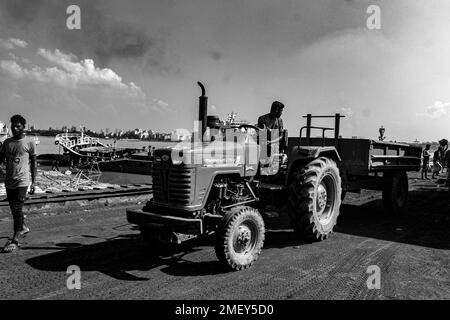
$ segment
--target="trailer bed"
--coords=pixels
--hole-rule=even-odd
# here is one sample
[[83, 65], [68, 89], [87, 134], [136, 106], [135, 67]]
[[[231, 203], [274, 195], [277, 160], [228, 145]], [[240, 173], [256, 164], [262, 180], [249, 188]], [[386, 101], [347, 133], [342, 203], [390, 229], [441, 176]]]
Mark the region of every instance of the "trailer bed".
[[[422, 148], [417, 145], [393, 142], [382, 142], [369, 139], [339, 138], [336, 148], [341, 158], [340, 169], [344, 171], [349, 175], [367, 175], [374, 173], [396, 170], [409, 171], [419, 171], [421, 164], [421, 156]], [[331, 138], [310, 138], [310, 146], [335, 146], [335, 140]], [[290, 150], [294, 150], [298, 145], [298, 138], [289, 138], [289, 146]], [[302, 137], [300, 146], [306, 146], [307, 139]]]

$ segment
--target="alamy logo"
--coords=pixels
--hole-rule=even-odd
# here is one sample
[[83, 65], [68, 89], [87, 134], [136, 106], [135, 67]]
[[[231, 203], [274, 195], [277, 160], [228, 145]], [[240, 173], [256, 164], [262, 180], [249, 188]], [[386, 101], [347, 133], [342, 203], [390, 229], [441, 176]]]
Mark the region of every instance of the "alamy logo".
[[367, 286], [368, 289], [371, 290], [376, 289], [380, 289], [381, 287], [381, 271], [379, 266], [375, 265], [370, 265], [367, 269], [367, 273], [370, 274], [366, 282]]
[[[258, 166], [258, 164], [262, 164], [261, 171], [262, 174], [272, 174], [278, 171], [280, 164], [280, 141], [281, 137], [278, 129], [271, 129], [243, 128], [210, 129], [201, 136], [201, 121], [195, 121], [194, 126], [194, 130], [191, 141], [187, 141], [179, 143], [172, 149], [171, 156], [173, 164], [198, 164], [207, 166], [234, 165]], [[156, 158], [156, 162], [165, 160], [161, 157], [161, 159]]]
[[80, 290], [81, 288], [81, 271], [78, 265], [72, 265], [67, 268], [66, 274], [70, 274], [70, 275], [67, 280], [66, 284], [68, 289], [70, 290], [74, 290], [75, 289]]
[[371, 14], [367, 19], [366, 24], [367, 28], [371, 30], [377, 29], [381, 29], [381, 10], [379, 6], [375, 5], [370, 5], [367, 9], [367, 14]]
[[66, 13], [71, 15], [67, 18], [66, 23], [66, 25], [69, 30], [75, 30], [73, 29], [80, 30], [81, 28], [81, 10], [79, 6], [77, 5], [71, 5], [67, 7]]

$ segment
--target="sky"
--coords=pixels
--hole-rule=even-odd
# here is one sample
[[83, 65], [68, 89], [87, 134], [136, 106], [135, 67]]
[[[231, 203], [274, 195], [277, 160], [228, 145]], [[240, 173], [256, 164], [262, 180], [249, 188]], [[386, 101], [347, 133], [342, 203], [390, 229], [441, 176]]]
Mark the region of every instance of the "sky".
[[[406, 141], [434, 141], [450, 136], [450, 2], [446, 0], [391, 0], [387, 1], [325, 0], [94, 0], [0, 0], [0, 121], [5, 122], [14, 114], [20, 113], [32, 124], [40, 128], [84, 125], [92, 129], [109, 128], [135, 129], [140, 128], [169, 132], [177, 128], [193, 129], [198, 113], [199, 80], [206, 85], [210, 113], [218, 115], [223, 119], [232, 111], [237, 112], [237, 117], [256, 124], [258, 116], [268, 112], [272, 101], [279, 100], [285, 104], [283, 119], [290, 136], [295, 136], [306, 121], [301, 117], [309, 113], [320, 115], [345, 114], [341, 129], [342, 136], [377, 138], [380, 125], [385, 126], [387, 140]], [[77, 4], [81, 10], [81, 30], [69, 30], [66, 26], [67, 6]], [[370, 30], [365, 23], [370, 15], [366, 11], [371, 4], [381, 8], [381, 29]], [[326, 121], [316, 125], [330, 125]]]

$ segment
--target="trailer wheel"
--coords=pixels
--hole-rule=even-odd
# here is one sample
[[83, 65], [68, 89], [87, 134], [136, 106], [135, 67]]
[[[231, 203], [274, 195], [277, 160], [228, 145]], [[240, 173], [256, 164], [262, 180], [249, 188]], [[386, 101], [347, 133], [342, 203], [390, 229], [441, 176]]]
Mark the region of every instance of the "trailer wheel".
[[295, 233], [300, 236], [308, 240], [323, 240], [327, 238], [332, 231], [337, 221], [341, 203], [341, 178], [339, 174], [339, 170], [335, 162], [327, 158], [322, 157], [312, 161], [305, 166], [294, 173], [293, 178], [288, 191], [288, 210]]
[[219, 225], [216, 231], [216, 239], [215, 250], [217, 258], [228, 268], [234, 271], [245, 269], [252, 265], [258, 258], [261, 252], [263, 246], [265, 235], [265, 229], [264, 222], [259, 212], [253, 208], [245, 206], [240, 206], [232, 209], [225, 216]]
[[386, 211], [395, 214], [403, 213], [407, 202], [408, 192], [408, 179], [406, 171], [400, 171], [392, 173], [386, 173], [384, 177], [384, 184], [382, 196], [383, 201], [383, 205]]

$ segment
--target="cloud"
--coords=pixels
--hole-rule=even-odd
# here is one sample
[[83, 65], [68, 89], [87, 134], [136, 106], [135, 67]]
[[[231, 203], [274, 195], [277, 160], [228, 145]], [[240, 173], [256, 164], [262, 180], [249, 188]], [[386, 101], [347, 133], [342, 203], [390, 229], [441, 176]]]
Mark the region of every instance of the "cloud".
[[352, 109], [353, 108], [348, 107], [348, 108], [346, 107], [342, 107], [344, 108], [341, 108], [342, 113], [345, 115], [350, 116], [354, 115], [354, 113]]
[[424, 117], [435, 118], [433, 119], [439, 118], [446, 117], [450, 115], [450, 102], [445, 102], [437, 101], [432, 105], [427, 107], [425, 113], [417, 113], [416, 116], [420, 117]]
[[150, 99], [152, 100], [154, 104], [155, 104], [162, 109], [167, 109], [169, 106], [170, 105], [166, 102], [162, 100], [154, 98]]
[[57, 49], [54, 52], [41, 48], [36, 52], [51, 64], [51, 67], [44, 67], [33, 65], [29, 68], [19, 65], [17, 59], [11, 60], [0, 60], [0, 69], [8, 74], [15, 79], [26, 79], [56, 85], [67, 88], [76, 88], [86, 86], [92, 88], [105, 88], [118, 89], [124, 91], [132, 96], [145, 96], [144, 92], [136, 85], [132, 82], [128, 83], [124, 83], [121, 77], [111, 69], [107, 68], [98, 68], [92, 59], [85, 59], [80, 61], [76, 61], [76, 56], [64, 53]]
[[28, 44], [26, 41], [19, 39], [15, 38], [3, 39], [0, 38], [0, 48], [10, 50], [12, 50], [16, 48], [25, 48], [29, 45]]
[[85, 59], [81, 61], [72, 61], [76, 59], [75, 55], [63, 53], [57, 49], [53, 52], [40, 48], [38, 54], [50, 62], [62, 68], [64, 70], [52, 68], [47, 69], [46, 72], [51, 76], [56, 76], [60, 81], [58, 82], [66, 83], [71, 86], [85, 85], [115, 88], [129, 90], [131, 94], [133, 92], [137, 93], [141, 92], [141, 89], [133, 83], [126, 84], [123, 82], [121, 77], [112, 70], [108, 68], [100, 68], [96, 67], [92, 59]]
[[44, 44], [60, 48], [65, 51], [73, 52], [80, 57], [92, 57], [101, 66], [109, 66], [113, 58], [126, 59], [147, 65], [147, 61], [151, 61], [153, 70], [158, 70], [164, 66], [165, 48], [165, 35], [158, 30], [143, 27], [131, 18], [127, 21], [123, 19], [117, 19], [117, 15], [114, 11], [117, 4], [105, 1], [78, 0], [77, 5], [81, 7], [82, 28], [80, 32], [67, 30], [65, 26], [66, 8], [72, 3], [67, 0], [60, 1], [46, 0], [1, 0], [0, 5], [0, 29], [8, 30], [13, 32], [33, 34], [39, 29], [39, 39], [46, 38], [52, 40]]
[[[0, 78], [12, 87], [14, 91], [5, 91], [5, 95], [9, 94], [11, 98], [19, 101], [21, 106], [32, 106], [40, 105], [44, 113], [58, 112], [61, 108], [67, 111], [63, 114], [79, 121], [86, 117], [96, 124], [107, 125], [106, 120], [102, 120], [106, 113], [111, 120], [118, 121], [132, 114], [136, 115], [141, 119], [157, 112], [162, 118], [172, 111], [168, 102], [161, 99], [150, 97], [135, 83], [124, 81], [120, 75], [110, 68], [98, 68], [93, 59], [87, 59], [79, 60], [73, 53], [65, 53], [58, 49], [52, 50], [39, 48], [26, 63], [23, 58], [13, 55], [9, 55], [8, 59], [0, 60]], [[24, 99], [18, 99], [20, 94]], [[33, 115], [38, 120], [40, 116]], [[11, 97], [14, 93], [17, 97]]]

